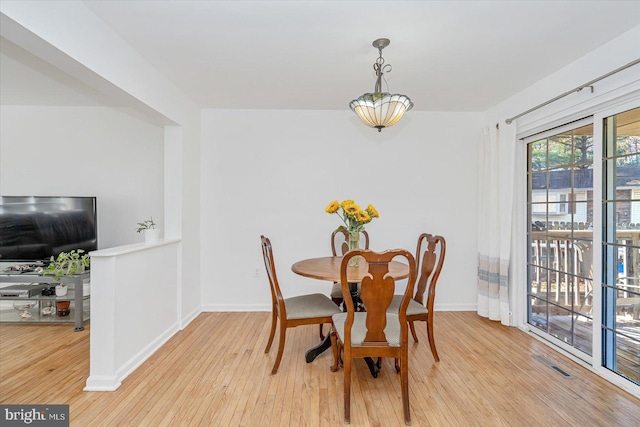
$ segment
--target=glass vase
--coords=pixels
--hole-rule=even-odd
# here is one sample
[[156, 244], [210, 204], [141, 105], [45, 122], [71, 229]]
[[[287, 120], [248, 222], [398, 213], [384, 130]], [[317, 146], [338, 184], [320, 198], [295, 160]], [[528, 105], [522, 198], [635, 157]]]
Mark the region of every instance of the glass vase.
[[[356, 249], [360, 248], [359, 247], [360, 237], [360, 233], [358, 232], [349, 232], [348, 241], [349, 250]], [[358, 256], [354, 256], [356, 257], [352, 257], [349, 261], [349, 266], [355, 267], [359, 266], [360, 257]]]

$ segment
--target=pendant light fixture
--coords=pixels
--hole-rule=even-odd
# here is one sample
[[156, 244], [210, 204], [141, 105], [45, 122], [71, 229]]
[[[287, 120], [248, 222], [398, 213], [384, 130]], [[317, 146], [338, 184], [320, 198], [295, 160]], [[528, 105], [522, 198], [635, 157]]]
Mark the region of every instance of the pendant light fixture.
[[365, 93], [358, 98], [350, 102], [349, 106], [367, 126], [378, 129], [378, 133], [384, 128], [394, 125], [402, 118], [406, 111], [408, 111], [413, 107], [413, 103], [408, 96], [399, 94], [390, 94], [387, 92], [382, 92], [382, 80], [384, 73], [390, 72], [393, 68], [388, 64], [384, 65], [384, 60], [382, 56], [382, 50], [390, 44], [390, 40], [386, 38], [379, 38], [372, 43], [373, 47], [377, 48], [379, 52], [379, 56], [376, 60], [373, 66], [376, 76], [376, 80], [374, 93]]

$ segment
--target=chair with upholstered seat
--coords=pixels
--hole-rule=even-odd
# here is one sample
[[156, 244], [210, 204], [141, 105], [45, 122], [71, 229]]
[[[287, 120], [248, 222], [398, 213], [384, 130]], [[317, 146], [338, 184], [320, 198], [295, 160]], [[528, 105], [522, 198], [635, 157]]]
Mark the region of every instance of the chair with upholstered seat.
[[265, 353], [269, 353], [275, 335], [277, 319], [280, 319], [280, 327], [278, 351], [271, 374], [276, 374], [282, 357], [285, 343], [286, 329], [302, 325], [310, 325], [326, 323], [330, 324], [332, 315], [340, 312], [339, 308], [324, 294], [314, 294], [283, 298], [279, 285], [276, 273], [272, 248], [270, 240], [264, 236], [261, 237], [263, 257], [269, 281], [272, 300], [272, 321], [270, 334]]
[[[400, 373], [402, 399], [405, 423], [410, 426], [410, 414], [408, 380], [408, 325], [406, 311], [412, 296], [417, 276], [415, 259], [411, 253], [403, 249], [391, 250], [380, 253], [369, 250], [356, 249], [348, 252], [343, 258], [341, 266], [341, 285], [344, 301], [347, 311], [332, 315], [331, 341], [334, 352], [334, 364], [331, 371], [338, 371], [341, 353], [344, 367], [344, 408], [345, 422], [350, 423], [350, 409], [351, 373], [352, 359], [370, 357], [383, 357], [394, 358], [396, 371]], [[353, 302], [349, 297], [350, 293], [347, 272], [349, 259], [354, 256], [361, 256], [367, 262], [368, 274], [362, 279], [360, 297], [367, 311], [356, 312]], [[406, 290], [398, 309], [393, 313], [388, 310], [394, 297], [395, 279], [388, 274], [390, 262], [396, 258], [409, 265], [409, 275]]]
[[[414, 321], [426, 321], [427, 331], [430, 346], [435, 362], [440, 361], [436, 348], [434, 336], [434, 326], [433, 315], [437, 281], [441, 272], [445, 257], [446, 251], [446, 242], [443, 236], [424, 233], [419, 236], [417, 245], [416, 256], [416, 261], [418, 265], [419, 276], [415, 289], [415, 294], [409, 304], [407, 311], [407, 317], [412, 335], [415, 342], [419, 342], [417, 336], [414, 326]], [[393, 312], [397, 311], [402, 299], [402, 295], [395, 295], [392, 303], [389, 309]], [[427, 291], [426, 302], [425, 299], [425, 291]]]

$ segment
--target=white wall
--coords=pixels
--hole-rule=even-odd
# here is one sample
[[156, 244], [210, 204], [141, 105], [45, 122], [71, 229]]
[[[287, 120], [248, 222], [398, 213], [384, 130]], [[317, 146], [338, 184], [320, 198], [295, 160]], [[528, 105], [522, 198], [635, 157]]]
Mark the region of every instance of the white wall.
[[143, 237], [135, 231], [136, 223], [152, 216], [163, 227], [163, 129], [107, 107], [68, 107], [2, 106], [0, 112], [0, 193], [4, 195], [96, 196], [98, 211], [98, 240], [100, 249], [142, 241]]
[[377, 250], [402, 247], [414, 252], [418, 235], [422, 232], [441, 233], [448, 241], [447, 257], [439, 285], [436, 308], [474, 310], [476, 306], [476, 205], [477, 148], [480, 138], [481, 115], [474, 113], [442, 113], [410, 112], [399, 124], [380, 133], [360, 123], [356, 116], [346, 109], [342, 111], [256, 111], [202, 110], [202, 180], [202, 303], [205, 310], [240, 310], [267, 309], [270, 299], [259, 242], [261, 233], [271, 238], [279, 280], [285, 296], [318, 291], [328, 293], [331, 284], [297, 276], [290, 269], [292, 263], [304, 258], [330, 255], [330, 234], [340, 223], [339, 217], [324, 212], [326, 205], [333, 200], [353, 199], [364, 206], [371, 202], [381, 215], [366, 227], [371, 236], [371, 248]]

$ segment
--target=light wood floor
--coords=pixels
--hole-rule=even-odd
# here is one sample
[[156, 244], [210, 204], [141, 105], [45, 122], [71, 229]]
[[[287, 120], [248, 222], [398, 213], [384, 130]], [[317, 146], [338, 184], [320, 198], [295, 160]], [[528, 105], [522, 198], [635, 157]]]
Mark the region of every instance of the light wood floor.
[[[0, 404], [70, 404], [71, 426], [343, 426], [343, 371], [330, 372], [331, 354], [327, 352], [308, 365], [303, 360], [304, 351], [318, 341], [317, 327], [307, 326], [290, 329], [280, 370], [274, 377], [270, 375], [276, 348], [264, 355], [269, 328], [269, 313], [203, 313], [126, 379], [116, 392], [82, 392], [89, 370], [89, 331], [74, 332], [69, 325], [26, 325], [0, 324]], [[434, 363], [428, 344], [424, 324], [419, 324], [419, 344], [410, 344], [410, 401], [413, 426], [640, 426], [640, 400], [605, 381], [518, 330], [481, 318], [472, 312], [436, 312], [436, 337], [441, 362]], [[385, 360], [379, 378], [372, 378], [362, 360], [355, 363], [352, 385], [351, 421], [353, 426], [403, 426], [399, 380], [390, 360]], [[566, 379], [536, 359], [534, 355], [543, 355], [576, 378]]]

